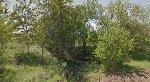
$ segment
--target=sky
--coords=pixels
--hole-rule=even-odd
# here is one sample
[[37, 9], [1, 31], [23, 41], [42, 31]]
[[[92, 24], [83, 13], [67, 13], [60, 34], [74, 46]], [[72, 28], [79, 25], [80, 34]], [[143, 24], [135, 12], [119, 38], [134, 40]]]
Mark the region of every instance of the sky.
[[[142, 6], [149, 5], [150, 5], [150, 0], [130, 0], [130, 2], [138, 3], [142, 5]], [[98, 0], [98, 2], [105, 6], [108, 4], [110, 4], [108, 3], [115, 0]], [[72, 3], [76, 5], [85, 3], [87, 0], [74, 0], [74, 3]], [[11, 3], [9, 3], [9, 7], [12, 11], [13, 5], [14, 3], [15, 5], [15, 0], [7, 0]]]
[[[128, 0], [131, 2], [138, 3], [144, 6], [145, 5], [150, 5], [150, 0]], [[106, 5], [110, 2], [115, 0], [99, 0], [97, 1], [103, 5]], [[75, 4], [81, 4], [87, 0], [74, 0]]]
[[[150, 0], [130, 0], [130, 2], [141, 4], [142, 6], [149, 5], [150, 5]], [[107, 6], [111, 1], [115, 1], [113, 0], [98, 0], [98, 2], [104, 6]], [[83, 4], [81, 3], [88, 1], [86, 0], [74, 0], [74, 4], [76, 5], [79, 4]], [[93, 28], [94, 27], [95, 30], [97, 25], [95, 24], [97, 23], [91, 22], [90, 22], [90, 24]]]

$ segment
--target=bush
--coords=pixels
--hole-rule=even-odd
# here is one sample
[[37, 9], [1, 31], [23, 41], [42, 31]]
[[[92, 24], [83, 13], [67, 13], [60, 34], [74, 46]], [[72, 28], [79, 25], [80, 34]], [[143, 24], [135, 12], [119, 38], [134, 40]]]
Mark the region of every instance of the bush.
[[97, 47], [94, 52], [95, 56], [96, 57], [100, 58], [101, 61], [104, 65], [106, 69], [106, 71], [111, 72], [120, 64], [122, 64], [127, 61], [129, 60], [129, 53], [132, 49], [133, 51], [134, 45], [134, 40], [131, 36], [129, 32], [122, 28], [116, 27], [116, 28], [114, 27], [110, 27], [112, 28], [100, 29], [100, 32], [98, 38], [98, 43]]
[[57, 62], [56, 59], [48, 55], [41, 55], [37, 52], [32, 52], [28, 53], [22, 52], [20, 52], [16, 54], [15, 53], [14, 60], [15, 58], [14, 62], [18, 65], [22, 65], [37, 66], [46, 66], [55, 64]]
[[19, 65], [21, 64], [30, 65], [40, 65], [41, 64], [43, 59], [42, 60], [40, 55], [37, 54], [39, 53], [31, 53], [27, 54], [29, 53], [25, 53], [21, 52], [23, 53], [17, 53], [15, 56], [16, 63]]

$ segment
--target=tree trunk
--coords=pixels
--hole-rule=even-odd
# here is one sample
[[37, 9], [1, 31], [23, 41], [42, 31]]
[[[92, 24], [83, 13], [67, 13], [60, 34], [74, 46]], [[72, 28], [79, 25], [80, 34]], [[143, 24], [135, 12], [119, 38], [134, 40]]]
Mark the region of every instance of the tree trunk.
[[27, 44], [27, 52], [29, 55], [30, 51], [30, 46], [28, 42]]
[[1, 45], [1, 49], [5, 48], [4, 47], [4, 43], [2, 39]]
[[43, 63], [44, 59], [43, 61], [44, 50], [44, 46], [43, 43], [41, 47], [42, 47], [41, 59], [41, 64], [45, 64]]
[[42, 44], [42, 54], [41, 54], [43, 57], [44, 53], [44, 46]]
[[83, 44], [82, 48], [83, 46], [83, 51], [86, 56], [86, 50], [87, 52], [86, 47], [87, 44], [85, 38], [83, 38], [83, 42], [82, 46]]

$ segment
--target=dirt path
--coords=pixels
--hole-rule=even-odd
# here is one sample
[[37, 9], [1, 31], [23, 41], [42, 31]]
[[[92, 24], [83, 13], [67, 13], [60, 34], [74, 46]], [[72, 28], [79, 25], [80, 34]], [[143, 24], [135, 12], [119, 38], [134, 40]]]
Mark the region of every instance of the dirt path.
[[99, 78], [101, 79], [96, 82], [150, 82], [150, 69], [148, 69], [141, 72], [135, 73], [129, 73], [122, 75], [109, 75], [102, 78]]

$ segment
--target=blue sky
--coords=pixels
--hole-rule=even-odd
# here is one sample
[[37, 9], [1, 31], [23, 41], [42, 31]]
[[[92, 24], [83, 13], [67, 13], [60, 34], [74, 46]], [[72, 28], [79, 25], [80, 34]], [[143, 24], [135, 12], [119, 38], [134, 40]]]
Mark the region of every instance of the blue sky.
[[[130, 0], [130, 2], [138, 3], [144, 6], [145, 5], [150, 5], [150, 0]], [[99, 2], [100, 3], [105, 6], [108, 4], [110, 4], [108, 3], [115, 0], [98, 0]], [[88, 1], [86, 0], [74, 0], [74, 4], [84, 4], [82, 3]], [[11, 4], [9, 6], [10, 9], [14, 8], [12, 6], [15, 2], [15, 0], [8, 0]]]

